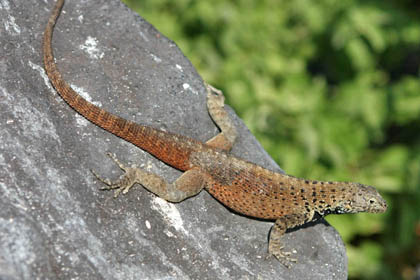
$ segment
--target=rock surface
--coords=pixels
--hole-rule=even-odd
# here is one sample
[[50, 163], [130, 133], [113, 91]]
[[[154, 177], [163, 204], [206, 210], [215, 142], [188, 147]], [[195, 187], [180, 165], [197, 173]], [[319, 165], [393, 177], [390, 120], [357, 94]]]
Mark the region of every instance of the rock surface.
[[[71, 110], [55, 92], [44, 73], [41, 52], [42, 33], [55, 1], [23, 0], [1, 0], [0, 5], [0, 197], [0, 279], [347, 279], [347, 263], [344, 246], [337, 232], [325, 223], [312, 224], [287, 233], [284, 239], [288, 249], [296, 249], [300, 262], [289, 270], [278, 263], [274, 258], [266, 259], [267, 238], [272, 222], [255, 220], [231, 212], [204, 191], [197, 196], [178, 204], [170, 204], [156, 197], [139, 186], [125, 195], [112, 200], [112, 193], [98, 190], [102, 185], [89, 173], [92, 168], [104, 176], [117, 178], [121, 172], [104, 154], [109, 151], [117, 154], [121, 161], [142, 166], [172, 181], [181, 173], [165, 165], [146, 153], [93, 125]], [[218, 133], [207, 112], [202, 79], [174, 43], [166, 38], [140, 17], [116, 0], [83, 1], [74, 0], [67, 3], [57, 25], [53, 42], [58, 65], [65, 79], [81, 94], [106, 109], [131, 120], [205, 141]], [[274, 170], [280, 170], [234, 113], [230, 110], [241, 135], [232, 152], [236, 155]]]

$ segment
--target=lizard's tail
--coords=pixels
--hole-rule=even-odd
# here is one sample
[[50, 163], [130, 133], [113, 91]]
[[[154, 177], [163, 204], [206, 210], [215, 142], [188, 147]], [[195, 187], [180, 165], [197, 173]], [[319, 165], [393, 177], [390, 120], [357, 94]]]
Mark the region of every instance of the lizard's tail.
[[50, 17], [44, 33], [43, 46], [44, 63], [46, 72], [52, 84], [61, 97], [75, 110], [87, 119], [102, 128], [132, 143], [172, 166], [181, 170], [186, 170], [190, 168], [188, 159], [191, 152], [199, 142], [189, 138], [162, 131], [149, 127], [137, 124], [110, 113], [87, 101], [73, 90], [67, 82], [63, 80], [54, 61], [52, 46], [52, 37], [54, 26], [64, 4], [64, 0], [58, 0]]

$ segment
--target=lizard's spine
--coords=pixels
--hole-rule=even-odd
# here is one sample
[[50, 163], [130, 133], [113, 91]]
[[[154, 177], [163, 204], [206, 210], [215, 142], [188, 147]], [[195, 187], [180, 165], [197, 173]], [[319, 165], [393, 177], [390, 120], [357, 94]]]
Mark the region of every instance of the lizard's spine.
[[187, 170], [192, 167], [189, 164], [189, 156], [192, 151], [200, 148], [199, 142], [189, 138], [162, 131], [146, 126], [140, 125], [110, 113], [91, 103], [75, 92], [67, 82], [63, 80], [54, 60], [52, 45], [52, 38], [54, 27], [64, 4], [64, 0], [58, 0], [50, 17], [44, 33], [43, 44], [43, 53], [46, 72], [52, 84], [60, 96], [75, 110], [91, 122], [108, 131], [132, 143], [170, 165], [181, 170]]

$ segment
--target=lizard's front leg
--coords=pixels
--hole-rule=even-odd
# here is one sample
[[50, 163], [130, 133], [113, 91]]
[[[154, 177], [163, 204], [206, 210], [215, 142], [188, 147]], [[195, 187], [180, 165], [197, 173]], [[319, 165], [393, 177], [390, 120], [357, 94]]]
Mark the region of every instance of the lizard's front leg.
[[283, 236], [287, 229], [292, 228], [296, 226], [301, 225], [308, 220], [309, 216], [314, 216], [311, 212], [309, 215], [302, 214], [294, 214], [281, 217], [277, 219], [271, 230], [269, 240], [269, 248], [268, 246], [269, 255], [274, 255], [279, 261], [281, 263], [290, 269], [290, 262], [297, 262], [297, 259], [289, 257], [292, 253], [283, 251], [284, 246], [281, 241], [282, 236]]
[[229, 151], [232, 147], [235, 141], [237, 136], [237, 132], [232, 121], [229, 117], [224, 107], [224, 97], [222, 91], [215, 88], [208, 84], [206, 84], [207, 92], [207, 105], [209, 113], [213, 120], [220, 129], [221, 131], [220, 133], [211, 139], [206, 142], [207, 145]]
[[159, 176], [136, 167], [126, 167], [112, 154], [108, 153], [107, 155], [125, 172], [119, 180], [112, 182], [108, 179], [103, 179], [92, 170], [93, 174], [101, 181], [108, 186], [101, 189], [106, 190], [115, 190], [114, 198], [116, 197], [122, 192], [123, 194], [127, 193], [132, 186], [137, 183], [141, 185], [158, 196], [170, 202], [179, 202], [187, 198], [198, 194], [204, 187], [207, 181], [211, 179], [209, 175], [205, 173], [198, 168], [194, 168], [187, 171], [182, 175], [173, 183], [169, 183]]

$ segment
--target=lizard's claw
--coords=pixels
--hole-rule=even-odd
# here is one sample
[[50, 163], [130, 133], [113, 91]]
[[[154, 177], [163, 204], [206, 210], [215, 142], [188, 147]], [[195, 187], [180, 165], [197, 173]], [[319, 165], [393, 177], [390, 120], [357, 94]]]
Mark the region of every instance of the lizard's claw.
[[290, 255], [292, 255], [292, 252], [285, 252], [281, 249], [285, 248], [283, 246], [279, 247], [269, 248], [269, 253], [266, 258], [267, 259], [272, 257], [272, 256], [276, 257], [277, 260], [286, 267], [290, 269], [292, 265], [291, 263], [296, 263], [299, 261], [295, 258], [291, 258]]
[[107, 186], [100, 188], [100, 190], [114, 190], [114, 198], [118, 197], [120, 193], [126, 194], [129, 190], [135, 183], [135, 176], [136, 170], [135, 168], [125, 167], [116, 157], [116, 156], [110, 153], [106, 153], [125, 173], [121, 175], [119, 179], [114, 182], [107, 178], [103, 178], [97, 174], [93, 169], [91, 171], [95, 177]]

